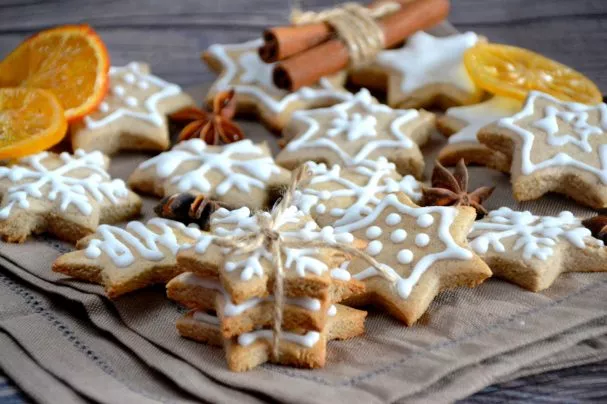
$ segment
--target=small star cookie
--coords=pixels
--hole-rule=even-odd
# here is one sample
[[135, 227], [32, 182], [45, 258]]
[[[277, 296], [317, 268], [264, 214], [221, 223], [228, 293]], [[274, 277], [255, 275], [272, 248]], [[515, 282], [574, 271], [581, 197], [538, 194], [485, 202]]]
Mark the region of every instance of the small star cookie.
[[438, 158], [441, 164], [448, 166], [454, 166], [462, 157], [467, 165], [474, 164], [489, 166], [504, 172], [509, 172], [511, 163], [507, 156], [483, 145], [476, 139], [477, 132], [483, 127], [501, 118], [510, 116], [520, 110], [523, 102], [507, 97], [495, 96], [490, 99], [479, 104], [449, 108], [444, 115], [437, 119], [437, 128], [448, 137], [448, 143], [440, 152]]
[[275, 164], [268, 146], [264, 143], [256, 144], [248, 139], [220, 146], [210, 146], [200, 139], [192, 139], [177, 144], [171, 150], [162, 153], [140, 164], [129, 178], [129, 185], [135, 190], [160, 197], [172, 195], [181, 192], [200, 194], [233, 207], [247, 206], [255, 210], [263, 209], [268, 205], [270, 189], [289, 184], [291, 172]]
[[484, 39], [471, 32], [443, 37], [435, 37], [424, 32], [418, 32], [410, 37], [402, 48], [382, 51], [378, 54], [375, 63], [352, 73], [353, 83], [372, 88], [387, 88], [387, 101], [390, 106], [401, 108], [416, 108], [429, 107], [437, 105], [444, 109], [452, 106], [473, 104], [480, 101], [483, 91], [475, 85], [466, 70], [463, 61], [465, 51]]
[[88, 153], [82, 150], [76, 150], [75, 154], [43, 152], [23, 158], [13, 165], [0, 167], [0, 192], [2, 199], [0, 206], [0, 236], [5, 240], [11, 242], [23, 242], [30, 234], [51, 233], [61, 239], [74, 242], [93, 232], [99, 223], [112, 223], [121, 221], [137, 215], [140, 211], [142, 202], [136, 194], [128, 190], [125, 183], [120, 179], [112, 179], [106, 170], [109, 164], [109, 159], [98, 151]]
[[562, 272], [592, 272], [607, 271], [607, 251], [601, 240], [592, 237], [591, 231], [584, 227], [579, 219], [570, 212], [564, 211], [557, 216], [534, 216], [528, 211], [514, 211], [505, 207], [490, 212], [483, 220], [475, 222], [472, 230], [468, 237], [470, 246], [489, 266], [496, 276], [535, 292], [548, 288]]
[[77, 250], [58, 257], [53, 266], [53, 271], [65, 274], [75, 278], [103, 285], [109, 298], [115, 298], [123, 294], [157, 283], [165, 283], [180, 273], [180, 269], [176, 264], [176, 254], [180, 249], [189, 247], [202, 233], [195, 224], [186, 226], [182, 223], [160, 218], [153, 218], [144, 223], [137, 221], [129, 222], [124, 229], [116, 226], [102, 225], [98, 227], [95, 233], [77, 242]]
[[284, 132], [286, 140], [290, 140], [276, 158], [278, 164], [292, 169], [307, 161], [312, 161], [345, 167], [362, 166], [372, 168], [378, 165], [378, 160], [384, 157], [395, 164], [399, 174], [412, 174], [418, 178], [423, 174], [424, 161], [419, 146], [427, 142], [435, 123], [434, 114], [421, 110], [399, 110], [377, 103], [366, 89], [362, 89], [350, 100], [329, 108], [318, 109], [296, 112]]
[[214, 44], [201, 56], [208, 66], [220, 75], [207, 94], [207, 102], [209, 106], [218, 92], [233, 88], [236, 93], [237, 110], [240, 115], [251, 113], [257, 114], [263, 123], [273, 131], [280, 132], [286, 124], [294, 111], [331, 105], [347, 99], [352, 95], [341, 86], [345, 80], [345, 74], [339, 74], [331, 77], [321, 78], [317, 85], [310, 87], [304, 87], [295, 92], [290, 93], [276, 87], [273, 82], [272, 73], [275, 64], [267, 64], [258, 57], [258, 49], [264, 42], [259, 39], [240, 44], [224, 45]]
[[514, 196], [519, 201], [536, 199], [548, 192], [555, 192], [567, 195], [582, 204], [598, 209], [607, 207], [607, 105], [603, 103], [592, 106], [575, 103], [563, 102], [541, 92], [531, 92], [521, 110], [510, 117], [500, 119], [496, 122], [481, 129], [477, 137], [481, 143], [506, 155], [512, 162], [510, 170]]
[[177, 86], [150, 74], [150, 69], [146, 64], [133, 62], [123, 67], [111, 67], [108, 94], [95, 111], [71, 127], [73, 149], [80, 148], [88, 151], [98, 150], [110, 155], [121, 150], [148, 150], [155, 151], [167, 149], [170, 143], [168, 125], [166, 115], [188, 106], [194, 105], [194, 101]]

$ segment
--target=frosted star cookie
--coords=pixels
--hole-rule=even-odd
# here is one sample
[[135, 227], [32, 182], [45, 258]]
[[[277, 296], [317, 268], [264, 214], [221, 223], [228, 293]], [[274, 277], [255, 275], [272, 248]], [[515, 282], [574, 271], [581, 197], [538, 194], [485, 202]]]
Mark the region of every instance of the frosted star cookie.
[[480, 142], [490, 148], [506, 155], [512, 162], [510, 170], [514, 196], [518, 201], [537, 199], [548, 192], [555, 192], [567, 195], [582, 204], [598, 209], [607, 207], [607, 159], [605, 152], [607, 145], [607, 105], [603, 103], [591, 106], [576, 103], [562, 102], [546, 94], [538, 92], [531, 92], [521, 110], [512, 116], [501, 119], [481, 129], [477, 136]]
[[483, 145], [476, 139], [477, 132], [483, 127], [501, 118], [510, 116], [519, 111], [522, 106], [520, 101], [507, 97], [495, 96], [490, 99], [475, 105], [455, 107], [449, 108], [444, 115], [437, 118], [437, 127], [444, 135], [448, 136], [448, 144], [440, 151], [438, 159], [443, 165], [454, 166], [462, 157], [466, 164], [486, 165], [504, 172], [510, 172], [510, 161], [506, 156]]
[[444, 109], [452, 106], [473, 104], [480, 101], [483, 92], [472, 80], [466, 70], [463, 60], [465, 51], [484, 40], [472, 32], [442, 37], [435, 37], [424, 32], [418, 32], [411, 36], [402, 48], [381, 51], [373, 64], [352, 73], [353, 83], [372, 88], [387, 88], [387, 101], [390, 106], [401, 108], [415, 108], [428, 107], [437, 105]]
[[112, 154], [122, 150], [145, 150], [158, 151], [167, 149], [170, 143], [168, 125], [166, 115], [188, 106], [194, 105], [192, 98], [183, 92], [179, 86], [167, 82], [151, 74], [148, 65], [141, 63], [133, 62], [123, 67], [111, 67], [109, 72], [110, 80], [108, 93], [97, 109], [82, 120], [71, 127], [71, 138], [74, 149], [81, 148], [85, 150], [99, 150], [107, 154]]
[[277, 163], [285, 167], [292, 169], [307, 161], [313, 161], [330, 165], [339, 165], [343, 167], [362, 166], [370, 168], [376, 167], [380, 158], [385, 158], [395, 164], [397, 171], [402, 175], [411, 174], [419, 178], [423, 173], [424, 161], [419, 146], [425, 144], [429, 138], [435, 122], [434, 114], [421, 110], [399, 110], [377, 103], [365, 88], [350, 100], [328, 108], [296, 112], [284, 131], [284, 135], [288, 143], [276, 158]]
[[109, 298], [115, 298], [123, 294], [157, 283], [165, 283], [181, 272], [177, 266], [176, 255], [180, 249], [188, 247], [202, 234], [196, 225], [186, 226], [182, 223], [160, 218], [153, 218], [144, 223], [137, 221], [129, 222], [124, 229], [116, 226], [102, 225], [98, 227], [95, 233], [77, 242], [77, 250], [58, 257], [53, 266], [53, 271], [65, 274], [75, 278], [103, 285]]
[[160, 197], [172, 195], [181, 192], [187, 192], [204, 195], [210, 199], [222, 202], [232, 207], [247, 206], [255, 210], [265, 208], [269, 199], [269, 189], [288, 184], [290, 177], [289, 171], [275, 164], [268, 146], [264, 143], [256, 145], [249, 139], [221, 146], [210, 146], [200, 139], [192, 139], [177, 144], [170, 151], [164, 152], [140, 164], [129, 178], [129, 185], [135, 190]]
[[489, 266], [496, 276], [535, 292], [543, 290], [552, 285], [560, 274], [566, 272], [592, 272], [607, 271], [607, 252], [602, 241], [593, 237], [590, 230], [584, 227], [579, 219], [570, 212], [564, 211], [557, 216], [535, 216], [528, 211], [518, 212], [505, 207], [489, 212], [485, 219], [475, 222], [472, 230], [468, 237], [470, 246]]
[[209, 67], [220, 75], [207, 94], [207, 104], [211, 104], [213, 99], [218, 92], [232, 88], [236, 91], [237, 115], [257, 114], [261, 121], [272, 130], [279, 132], [289, 120], [292, 113], [297, 110], [327, 106], [347, 99], [352, 95], [341, 86], [345, 80], [345, 74], [340, 74], [331, 77], [321, 78], [317, 85], [310, 87], [304, 87], [295, 92], [290, 93], [276, 87], [273, 82], [272, 73], [275, 64], [266, 64], [258, 57], [258, 49], [264, 42], [260, 39], [239, 44], [225, 45], [216, 44], [209, 47], [202, 57]]
[[23, 158], [13, 165], [0, 167], [0, 193], [2, 197], [0, 208], [0, 236], [5, 240], [11, 242], [23, 242], [31, 234], [50, 233], [61, 239], [74, 242], [93, 232], [99, 223], [113, 223], [125, 220], [138, 214], [141, 208], [141, 200], [137, 195], [127, 189], [126, 184], [121, 179], [112, 179], [106, 170], [110, 160], [98, 151], [88, 153], [82, 150], [76, 150], [75, 154], [43, 152]]
[[[280, 364], [308, 368], [315, 368], [324, 367], [326, 360], [326, 344], [328, 340], [342, 340], [349, 339], [364, 333], [364, 322], [367, 312], [340, 305], [332, 305], [328, 311], [329, 318], [322, 331], [293, 332], [284, 330], [280, 341], [279, 352]], [[203, 311], [192, 311], [177, 321], [177, 328], [180, 334], [184, 337], [212, 345], [224, 346], [229, 368], [233, 371], [246, 371], [266, 362], [275, 362], [271, 356], [272, 331], [267, 329], [260, 329], [231, 338], [224, 338], [219, 331], [219, 319], [211, 313]]]

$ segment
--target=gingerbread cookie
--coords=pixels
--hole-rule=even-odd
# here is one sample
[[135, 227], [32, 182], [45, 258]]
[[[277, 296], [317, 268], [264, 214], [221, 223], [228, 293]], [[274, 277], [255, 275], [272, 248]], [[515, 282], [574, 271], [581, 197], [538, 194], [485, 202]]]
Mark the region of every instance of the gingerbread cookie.
[[196, 194], [202, 194], [211, 199], [219, 201], [233, 207], [247, 206], [255, 210], [267, 207], [270, 189], [286, 185], [291, 177], [289, 171], [275, 164], [268, 146], [264, 143], [256, 145], [249, 139], [221, 146], [210, 146], [200, 139], [193, 139], [176, 144], [170, 151], [164, 152], [142, 163], [132, 174], [129, 179], [129, 185], [135, 190], [160, 197], [173, 195], [179, 192], [188, 192]]
[[448, 144], [440, 151], [438, 159], [443, 165], [454, 166], [462, 157], [466, 164], [485, 165], [508, 173], [510, 169], [510, 162], [506, 155], [490, 149], [478, 142], [476, 135], [481, 128], [501, 118], [513, 115], [522, 108], [522, 103], [516, 99], [500, 96], [495, 96], [490, 99], [475, 105], [455, 107], [449, 108], [444, 115], [437, 118], [437, 127], [444, 135], [448, 136]]
[[138, 214], [141, 208], [141, 200], [137, 195], [127, 189], [126, 184], [121, 179], [112, 179], [106, 170], [109, 164], [109, 159], [98, 151], [88, 153], [82, 150], [76, 150], [75, 154], [43, 152], [23, 158], [13, 165], [0, 167], [0, 191], [2, 198], [0, 209], [0, 236], [5, 240], [11, 242], [23, 242], [29, 235], [48, 232], [61, 239], [74, 242], [93, 232], [99, 223], [113, 223], [125, 220]]
[[146, 64], [133, 62], [123, 67], [110, 67], [110, 78], [109, 91], [97, 110], [71, 127], [73, 149], [81, 148], [85, 150], [99, 150], [107, 154], [112, 154], [122, 150], [147, 150], [156, 151], [168, 149], [170, 142], [166, 115], [187, 106], [194, 105], [194, 101], [177, 86], [150, 74], [150, 69]]
[[196, 225], [186, 226], [182, 223], [160, 218], [152, 218], [145, 223], [134, 221], [127, 224], [126, 228], [106, 225], [99, 226], [94, 234], [77, 242], [77, 250], [58, 257], [53, 266], [53, 271], [63, 273], [72, 277], [103, 285], [107, 294], [111, 298], [157, 283], [165, 283], [181, 272], [176, 263], [176, 254], [182, 248], [187, 248], [201, 236], [201, 232]]
[[443, 37], [435, 37], [424, 32], [418, 32], [410, 36], [403, 48], [382, 51], [378, 54], [375, 62], [367, 67], [352, 72], [352, 81], [356, 84], [371, 88], [387, 88], [387, 101], [390, 106], [401, 108], [424, 108], [438, 106], [444, 109], [452, 106], [473, 104], [480, 101], [483, 91], [477, 87], [468, 74], [463, 62], [463, 57], [466, 50], [485, 40], [471, 32]]
[[536, 199], [548, 192], [555, 192], [564, 194], [587, 206], [598, 209], [607, 207], [607, 159], [604, 154], [607, 141], [607, 105], [603, 103], [591, 106], [576, 103], [562, 102], [546, 94], [531, 91], [522, 110], [510, 117], [500, 119], [496, 122], [481, 129], [477, 137], [481, 143], [506, 155], [512, 162], [510, 170], [514, 196], [519, 201]]
[[[326, 359], [326, 344], [328, 340], [343, 340], [355, 337], [364, 333], [364, 322], [367, 312], [340, 305], [332, 305], [327, 312], [328, 319], [322, 331], [293, 332], [289, 331], [284, 331], [280, 340], [279, 352], [280, 364], [309, 368], [318, 368], [324, 366]], [[265, 329], [256, 330], [231, 338], [224, 338], [219, 329], [219, 319], [211, 313], [204, 311], [192, 311], [177, 321], [177, 328], [181, 336], [201, 342], [217, 346], [224, 346], [229, 367], [232, 371], [246, 371], [271, 360], [273, 362], [271, 355], [272, 331]]]
[[296, 112], [284, 132], [285, 137], [289, 142], [276, 158], [277, 163], [285, 167], [292, 169], [307, 161], [312, 161], [345, 167], [362, 166], [374, 168], [381, 157], [385, 157], [396, 165], [397, 171], [401, 174], [412, 174], [419, 178], [423, 173], [424, 161], [419, 146], [427, 142], [435, 123], [434, 114], [421, 110], [399, 110], [377, 103], [366, 89], [362, 89], [350, 100], [329, 108], [318, 109]]
[[548, 288], [562, 272], [592, 272], [607, 271], [607, 252], [602, 241], [593, 237], [590, 230], [584, 227], [579, 219], [570, 212], [564, 211], [557, 216], [535, 216], [529, 211], [518, 212], [505, 207], [489, 212], [485, 218], [474, 223], [472, 231], [468, 236], [470, 246], [489, 265], [495, 276], [502, 278], [535, 292]]
[[211, 103], [213, 99], [218, 92], [233, 88], [236, 93], [237, 111], [239, 115], [257, 114], [262, 122], [272, 130], [279, 132], [286, 124], [294, 111], [331, 105], [347, 99], [352, 95], [341, 86], [345, 80], [345, 73], [328, 78], [321, 78], [317, 85], [310, 87], [304, 87], [295, 92], [290, 93], [276, 87], [273, 82], [272, 73], [275, 64], [266, 64], [258, 57], [258, 49], [264, 42], [260, 39], [239, 44], [225, 45], [214, 44], [201, 56], [208, 66], [221, 75], [207, 93], [207, 103]]

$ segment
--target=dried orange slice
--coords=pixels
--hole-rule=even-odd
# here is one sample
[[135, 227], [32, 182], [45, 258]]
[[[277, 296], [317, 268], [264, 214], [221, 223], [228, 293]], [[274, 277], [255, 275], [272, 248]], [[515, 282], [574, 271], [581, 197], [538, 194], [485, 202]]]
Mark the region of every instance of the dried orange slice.
[[67, 130], [67, 122], [64, 115], [64, 109], [56, 96], [48, 90], [23, 88], [0, 88], [0, 159], [20, 157], [45, 150], [61, 141]]
[[47, 89], [56, 94], [63, 106], [68, 121], [76, 120], [95, 109], [102, 100], [107, 90], [108, 83], [109, 57], [104, 43], [89, 25], [68, 25], [47, 30], [38, 33], [23, 42], [0, 63], [0, 87], [26, 87]]
[[529, 91], [536, 90], [550, 94], [564, 101], [574, 101], [589, 104], [595, 104], [602, 101], [601, 93], [595, 84], [584, 75], [567, 66], [526, 49], [498, 44], [480, 44], [467, 50], [464, 56], [464, 62], [469, 75], [478, 86], [494, 94], [524, 100]]

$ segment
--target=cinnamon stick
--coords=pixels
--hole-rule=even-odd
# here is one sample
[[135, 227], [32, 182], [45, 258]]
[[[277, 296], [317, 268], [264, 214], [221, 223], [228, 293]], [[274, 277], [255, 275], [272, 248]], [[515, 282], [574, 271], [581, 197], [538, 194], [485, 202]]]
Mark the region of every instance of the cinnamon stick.
[[[335, 73], [347, 67], [349, 62], [349, 55], [347, 47], [340, 39], [334, 38], [277, 63], [272, 74], [276, 87], [290, 91], [295, 91], [301, 87], [311, 85], [317, 82], [321, 77]], [[450, 5], [449, 0], [416, 0], [405, 2], [400, 10], [380, 19], [378, 23], [384, 34], [384, 46], [388, 48], [397, 44], [415, 32], [429, 28], [444, 20], [448, 16]]]
[[[295, 26], [285, 26], [269, 28], [264, 31], [263, 35], [264, 43], [258, 50], [260, 58], [267, 63], [271, 63], [288, 58], [298, 53], [316, 46], [330, 39], [334, 36], [334, 31], [328, 24], [321, 22]], [[366, 5], [370, 10], [381, 6], [387, 0], [378, 0]], [[413, 0], [391, 0], [404, 6]]]

